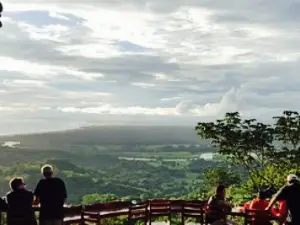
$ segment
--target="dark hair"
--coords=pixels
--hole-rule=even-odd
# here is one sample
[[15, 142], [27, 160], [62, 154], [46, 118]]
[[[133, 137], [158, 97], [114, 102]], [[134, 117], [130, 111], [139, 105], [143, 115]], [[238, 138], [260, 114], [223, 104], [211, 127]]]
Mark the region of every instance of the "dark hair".
[[23, 179], [19, 177], [14, 177], [16, 178], [12, 178], [9, 183], [11, 190], [16, 191], [20, 186], [24, 184]]
[[222, 192], [226, 189], [225, 185], [218, 185], [216, 188], [216, 194], [220, 194]]
[[268, 193], [265, 191], [259, 191], [258, 194], [258, 198], [262, 200], [264, 200], [268, 197]]
[[268, 189], [263, 190], [265, 198], [265, 199], [272, 198], [273, 195], [276, 194], [277, 191], [276, 188], [275, 188], [271, 186], [271, 187], [266, 188]]

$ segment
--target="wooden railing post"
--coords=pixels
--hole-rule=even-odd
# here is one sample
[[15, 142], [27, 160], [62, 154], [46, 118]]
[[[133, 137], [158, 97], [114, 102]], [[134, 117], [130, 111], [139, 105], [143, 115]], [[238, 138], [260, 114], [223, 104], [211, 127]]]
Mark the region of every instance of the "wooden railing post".
[[[84, 207], [86, 206], [82, 205], [81, 210], [80, 219], [81, 217], [80, 221], [80, 225], [84, 225]], [[1, 225], [1, 224], [0, 223], [0, 225]]]

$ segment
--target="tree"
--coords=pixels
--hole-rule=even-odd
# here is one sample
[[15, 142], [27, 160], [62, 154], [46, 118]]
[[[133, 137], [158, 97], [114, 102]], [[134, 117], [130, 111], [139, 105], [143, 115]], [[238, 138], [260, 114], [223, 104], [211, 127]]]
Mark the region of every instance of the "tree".
[[277, 165], [279, 162], [281, 166], [286, 166], [292, 164], [298, 165], [300, 161], [300, 116], [298, 112], [292, 111], [284, 111], [282, 116], [276, 117], [272, 117], [276, 120], [275, 125], [275, 137], [277, 149], [276, 155], [276, 159]]
[[83, 196], [82, 200], [82, 204], [86, 204], [101, 203], [110, 202], [115, 200], [119, 197], [113, 194], [89, 194], [84, 196]]
[[[274, 139], [273, 133], [273, 128], [269, 125], [258, 122], [254, 119], [248, 119], [242, 120], [238, 112], [226, 113], [225, 118], [217, 120], [215, 123], [211, 122], [199, 122], [195, 129], [201, 138], [211, 140], [211, 143], [216, 149], [219, 154], [223, 155], [233, 163], [241, 166], [250, 173], [256, 173], [267, 164], [270, 158], [269, 157], [273, 154], [274, 148], [272, 144]], [[266, 179], [263, 176], [262, 179]]]
[[226, 168], [220, 167], [216, 167], [218, 168], [209, 168], [204, 171], [204, 183], [209, 185], [210, 187], [214, 187], [217, 185], [222, 184], [226, 186], [239, 185], [241, 182], [241, 177], [237, 174], [233, 173], [232, 171], [228, 171]]
[[239, 112], [230, 113], [226, 113], [223, 119], [216, 120], [216, 122], [199, 122], [195, 129], [201, 138], [210, 140], [218, 153], [224, 156], [236, 165], [240, 165], [248, 172], [252, 183], [258, 189], [261, 183], [273, 184], [273, 180], [268, 177], [266, 173], [261, 172], [266, 171], [270, 168], [283, 168], [287, 170], [299, 167], [300, 153], [300, 117], [298, 113], [293, 111], [284, 111], [281, 116], [273, 117], [275, 121], [274, 125], [265, 124], [257, 121], [256, 119], [241, 119]]

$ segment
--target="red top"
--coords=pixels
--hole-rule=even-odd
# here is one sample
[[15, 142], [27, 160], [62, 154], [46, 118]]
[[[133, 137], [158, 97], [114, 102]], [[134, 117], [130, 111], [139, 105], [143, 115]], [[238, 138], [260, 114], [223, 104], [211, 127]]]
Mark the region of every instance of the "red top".
[[275, 216], [280, 217], [286, 218], [287, 216], [287, 206], [286, 201], [279, 201], [279, 205], [278, 209], [275, 209], [275, 207], [272, 211], [272, 212]]
[[250, 208], [251, 201], [250, 201], [248, 203], [247, 201], [244, 205], [244, 208], [245, 210]]
[[268, 207], [269, 203], [269, 201], [265, 200], [257, 199], [253, 199], [251, 203], [249, 209], [256, 210], [264, 210]]
[[[265, 210], [268, 206], [269, 205], [269, 201], [265, 200], [262, 200], [257, 198], [253, 200], [252, 201], [249, 208], [251, 210], [256, 210], [260, 212], [257, 216], [252, 219], [253, 221], [252, 225], [265, 224], [269, 224], [268, 218], [268, 214], [270, 214], [266, 211]], [[254, 215], [256, 214], [254, 211], [252, 215]]]

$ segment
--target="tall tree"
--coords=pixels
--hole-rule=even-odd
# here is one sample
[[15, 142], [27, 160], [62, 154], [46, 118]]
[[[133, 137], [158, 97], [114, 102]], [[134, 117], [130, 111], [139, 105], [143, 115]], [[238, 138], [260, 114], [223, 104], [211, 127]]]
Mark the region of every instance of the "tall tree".
[[218, 153], [226, 157], [233, 163], [241, 166], [248, 171], [254, 185], [259, 184], [274, 183], [274, 178], [270, 178], [270, 171], [274, 171], [280, 167], [285, 173], [291, 170], [297, 171], [300, 167], [300, 116], [298, 112], [292, 111], [284, 111], [282, 115], [273, 117], [274, 121], [274, 125], [265, 124], [252, 119], [241, 119], [239, 112], [230, 113], [226, 113], [223, 119], [216, 120], [216, 122], [199, 122], [195, 129], [201, 138], [211, 140], [211, 144], [215, 147]]
[[275, 152], [276, 156], [274, 163], [280, 164], [280, 166], [287, 166], [291, 165], [298, 166], [300, 161], [300, 116], [298, 112], [292, 111], [284, 111], [282, 116], [274, 117], [275, 121], [275, 140], [276, 140], [275, 144], [277, 151]]
[[[226, 113], [224, 118], [220, 119], [215, 122], [200, 122], [195, 128], [199, 136], [203, 139], [211, 140], [211, 144], [215, 147], [218, 153], [225, 156], [233, 163], [242, 167], [251, 174], [259, 175], [259, 170], [263, 168], [270, 162], [270, 157], [274, 156], [274, 148], [273, 144], [274, 136], [274, 130], [271, 126], [256, 121], [256, 119], [248, 119], [242, 120], [238, 111], [233, 113]], [[265, 176], [260, 179], [268, 180]]]

